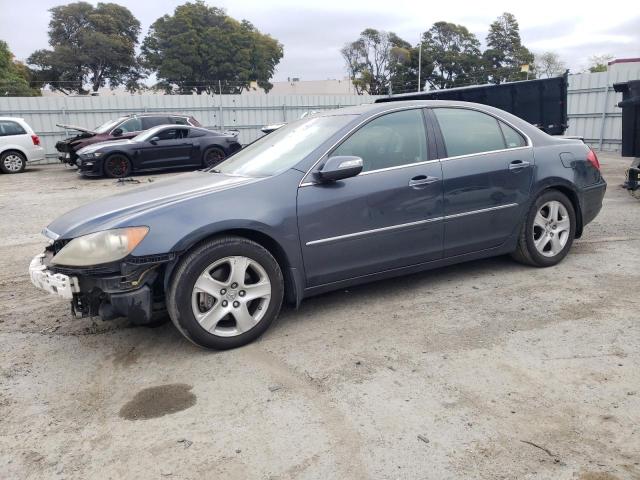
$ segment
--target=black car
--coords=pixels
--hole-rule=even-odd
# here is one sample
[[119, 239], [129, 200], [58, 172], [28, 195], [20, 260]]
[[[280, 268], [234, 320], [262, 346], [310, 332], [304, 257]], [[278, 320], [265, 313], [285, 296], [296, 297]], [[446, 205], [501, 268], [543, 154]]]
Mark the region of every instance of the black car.
[[59, 154], [58, 158], [60, 162], [75, 166], [77, 159], [77, 151], [91, 144], [112, 140], [133, 138], [141, 132], [160, 125], [174, 124], [179, 125], [188, 125], [198, 127], [202, 126], [194, 117], [181, 114], [156, 113], [152, 114], [129, 114], [107, 122], [93, 129], [73, 125], [57, 124], [57, 126], [68, 130], [75, 130], [81, 133], [57, 142], [55, 147]]
[[161, 125], [141, 133], [133, 138], [99, 143], [79, 149], [76, 164], [81, 174], [88, 176], [124, 177], [134, 172], [191, 167], [197, 168], [214, 167], [230, 155], [241, 149], [237, 137], [239, 132], [231, 131], [221, 132], [190, 126]]

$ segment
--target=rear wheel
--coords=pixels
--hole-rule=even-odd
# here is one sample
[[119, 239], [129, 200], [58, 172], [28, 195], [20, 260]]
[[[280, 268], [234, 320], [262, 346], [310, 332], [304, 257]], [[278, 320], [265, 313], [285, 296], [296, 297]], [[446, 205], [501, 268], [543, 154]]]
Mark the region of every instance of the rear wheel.
[[125, 177], [129, 175], [131, 171], [131, 164], [129, 160], [126, 156], [119, 154], [113, 154], [108, 157], [104, 160], [103, 169], [104, 173], [107, 177], [114, 178], [120, 178]]
[[283, 299], [284, 285], [281, 270], [277, 262], [269, 252], [257, 243], [241, 237], [222, 237], [210, 241], [196, 248], [185, 256], [177, 267], [170, 284], [167, 296], [167, 305], [172, 322], [184, 336], [196, 344], [206, 348], [223, 349], [235, 348], [251, 342], [264, 333], [279, 313]]
[[211, 168], [216, 166], [223, 161], [226, 157], [225, 151], [218, 147], [213, 147], [206, 150], [203, 156], [203, 164], [205, 168]]
[[0, 170], [5, 173], [19, 173], [25, 170], [26, 166], [26, 159], [23, 154], [13, 151], [9, 151], [11, 152], [6, 152], [0, 155]]
[[516, 251], [512, 255], [515, 259], [523, 263], [539, 267], [547, 267], [559, 263], [569, 252], [575, 235], [576, 227], [576, 218], [575, 211], [571, 202], [562, 192], [551, 190], [540, 195], [532, 205], [522, 228]]

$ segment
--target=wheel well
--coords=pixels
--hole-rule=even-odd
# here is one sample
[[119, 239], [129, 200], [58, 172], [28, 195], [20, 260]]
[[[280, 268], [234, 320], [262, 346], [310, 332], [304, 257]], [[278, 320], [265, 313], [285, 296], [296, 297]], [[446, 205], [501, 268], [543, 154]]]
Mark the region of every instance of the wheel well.
[[0, 155], [3, 155], [7, 153], [16, 153], [20, 155], [26, 159], [26, 154], [22, 151], [18, 149], [14, 148], [10, 148], [6, 150], [0, 152]]
[[[226, 236], [236, 236], [245, 238], [254, 241], [266, 249], [272, 255], [279, 265], [283, 275], [285, 292], [285, 298], [288, 302], [296, 304], [297, 300], [296, 284], [289, 267], [290, 263], [284, 249], [271, 237], [259, 231], [247, 229], [231, 229], [218, 232], [202, 239], [189, 247], [185, 252], [215, 237]], [[165, 286], [168, 284], [174, 268], [177, 263], [176, 261], [166, 273]]]
[[580, 238], [582, 234], [583, 230], [582, 214], [578, 197], [576, 192], [570, 188], [566, 186], [558, 185], [554, 185], [540, 192], [540, 194], [547, 191], [552, 190], [556, 190], [564, 194], [571, 202], [573, 207], [576, 214], [576, 233], [575, 238]]

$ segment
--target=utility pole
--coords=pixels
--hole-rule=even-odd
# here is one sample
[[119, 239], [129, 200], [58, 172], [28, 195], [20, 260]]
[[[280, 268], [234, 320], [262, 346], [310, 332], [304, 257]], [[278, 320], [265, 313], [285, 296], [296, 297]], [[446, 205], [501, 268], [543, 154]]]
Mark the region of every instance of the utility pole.
[[420, 41], [419, 46], [419, 56], [418, 75], [418, 86], [417, 91], [420, 92], [421, 90], [421, 55], [422, 45], [422, 41]]

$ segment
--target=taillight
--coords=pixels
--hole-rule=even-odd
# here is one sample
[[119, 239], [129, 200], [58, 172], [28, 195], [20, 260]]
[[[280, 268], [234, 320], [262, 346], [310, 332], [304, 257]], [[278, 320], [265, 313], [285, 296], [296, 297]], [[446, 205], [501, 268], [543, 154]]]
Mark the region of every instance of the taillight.
[[31, 135], [32, 141], [34, 146], [39, 146], [40, 144], [40, 140], [38, 136], [34, 134], [35, 135]]
[[587, 159], [596, 169], [600, 170], [600, 164], [596, 154], [593, 149], [589, 149], [589, 151], [587, 155]]

